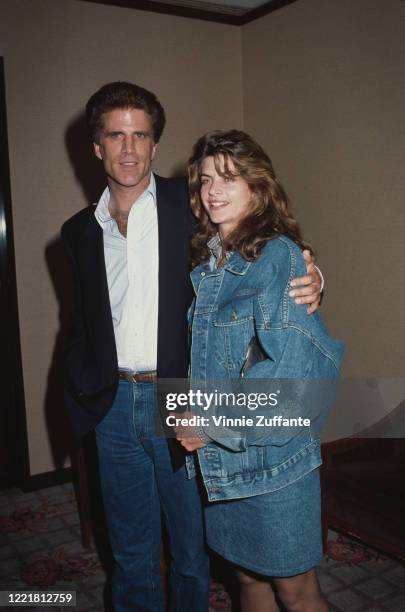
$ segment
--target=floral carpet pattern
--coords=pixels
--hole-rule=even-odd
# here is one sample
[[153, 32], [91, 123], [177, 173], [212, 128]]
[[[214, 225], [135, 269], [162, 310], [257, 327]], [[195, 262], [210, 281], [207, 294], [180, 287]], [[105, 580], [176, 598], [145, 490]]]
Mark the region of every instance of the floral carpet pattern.
[[[96, 554], [86, 554], [81, 550], [77, 550], [76, 543], [56, 547], [41, 554], [35, 552], [25, 561], [20, 565], [19, 580], [33, 589], [53, 586], [57, 583], [66, 582], [71, 583], [80, 581], [103, 571], [101, 564]], [[20, 537], [28, 537], [35, 534], [48, 533], [50, 521], [57, 516], [62, 516], [69, 509], [76, 510], [76, 502], [72, 491], [67, 490], [65, 494], [66, 499], [62, 499], [59, 503], [50, 504], [46, 497], [36, 506], [31, 507], [20, 506], [9, 515], [0, 515], [0, 535], [15, 534]]]
[[[44, 591], [73, 590], [77, 592], [77, 610], [91, 612], [104, 610], [103, 596], [106, 577], [103, 565], [95, 548], [84, 549], [81, 544], [81, 534], [76, 502], [72, 485], [68, 484], [26, 494], [16, 489], [0, 492], [0, 590], [15, 590], [40, 589]], [[331, 533], [326, 557], [319, 568], [319, 578], [331, 611], [372, 612], [382, 611], [401, 612], [405, 609], [405, 565], [382, 555], [349, 538]], [[220, 610], [232, 612], [231, 599], [220, 578], [216, 577], [211, 582], [210, 611]]]

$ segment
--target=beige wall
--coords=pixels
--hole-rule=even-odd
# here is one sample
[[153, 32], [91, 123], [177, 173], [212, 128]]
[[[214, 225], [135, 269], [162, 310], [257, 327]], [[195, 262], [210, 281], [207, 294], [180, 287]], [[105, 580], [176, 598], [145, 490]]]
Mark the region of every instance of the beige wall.
[[243, 27], [243, 43], [244, 127], [266, 147], [293, 201], [295, 211], [303, 226], [305, 235], [317, 249], [320, 264], [326, 276], [327, 288], [322, 312], [335, 335], [345, 339], [348, 345], [344, 372], [353, 376], [403, 376], [405, 359], [405, 263], [404, 246], [405, 224], [404, 196], [405, 142], [405, 3], [401, 0], [301, 0]]
[[[222, 126], [242, 125], [241, 51], [240, 30], [229, 26], [69, 0], [0, 0], [0, 53], [5, 59], [11, 172], [18, 293], [31, 470], [32, 475], [62, 466], [66, 456], [66, 443], [60, 434], [47, 435], [49, 428], [62, 434], [65, 427], [58, 386], [60, 379], [60, 355], [58, 303], [46, 258], [50, 260], [55, 283], [60, 294], [64, 297], [64, 288], [58, 286], [60, 255], [55, 239], [64, 220], [87, 204], [85, 193], [94, 200], [99, 195], [93, 180], [84, 190], [70, 160], [65, 140], [75, 149], [73, 156], [87, 164], [87, 134], [76, 121], [89, 95], [105, 82], [119, 79], [137, 82], [156, 92], [166, 108], [168, 122], [156, 166], [161, 173], [169, 175], [183, 164], [195, 140], [202, 132]], [[54, 351], [56, 340], [57, 346], [55, 362]]]
[[345, 369], [351, 375], [402, 376], [405, 353], [405, 303], [403, 254], [404, 216], [403, 208], [405, 135], [404, 131], [405, 85], [403, 77], [405, 61], [405, 2], [393, 0], [301, 0], [241, 28], [69, 0], [0, 0], [0, 54], [5, 58], [14, 224], [21, 334], [32, 475], [64, 465], [66, 450], [64, 436], [49, 436], [48, 431], [65, 430], [58, 390], [60, 383], [60, 352], [58, 296], [64, 298], [66, 288], [59, 283], [62, 261], [56, 238], [62, 221], [98, 196], [101, 182], [88, 176], [94, 171], [80, 115], [84, 102], [97, 87], [110, 80], [126, 79], [140, 83], [156, 92], [167, 110], [168, 123], [155, 167], [164, 175], [180, 171], [195, 138], [208, 129], [244, 126], [267, 148], [291, 196], [307, 237], [315, 246], [328, 282], [323, 312], [332, 331], [349, 343]]

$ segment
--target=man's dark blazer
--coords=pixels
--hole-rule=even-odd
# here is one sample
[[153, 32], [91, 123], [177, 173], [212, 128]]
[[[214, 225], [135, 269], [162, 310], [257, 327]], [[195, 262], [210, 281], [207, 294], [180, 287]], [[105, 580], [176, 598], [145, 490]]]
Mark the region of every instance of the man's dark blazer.
[[[74, 303], [73, 320], [65, 357], [65, 397], [74, 438], [78, 442], [99, 423], [111, 407], [118, 386], [118, 365], [104, 257], [103, 232], [94, 215], [95, 207], [89, 206], [66, 221], [62, 228], [62, 237], [72, 270], [74, 282]], [[159, 246], [159, 286], [157, 371], [160, 378], [186, 378], [188, 373], [188, 335], [186, 314], [192, 298], [192, 288], [189, 276], [189, 242], [192, 226], [186, 182], [183, 178], [165, 179], [155, 175], [156, 186]]]

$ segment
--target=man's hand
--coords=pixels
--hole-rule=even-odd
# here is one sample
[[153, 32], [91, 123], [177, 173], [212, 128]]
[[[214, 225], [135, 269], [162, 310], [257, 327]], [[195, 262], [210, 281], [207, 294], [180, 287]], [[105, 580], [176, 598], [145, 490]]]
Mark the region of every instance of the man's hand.
[[[198, 449], [202, 448], [206, 446], [206, 442], [202, 441], [198, 436], [194, 427], [187, 425], [179, 425], [174, 428], [176, 434], [176, 438], [178, 441], [187, 451], [192, 452]], [[185, 412], [181, 414], [181, 419], [189, 419], [194, 415], [190, 412]]]
[[320, 303], [321, 295], [321, 277], [314, 263], [314, 260], [309, 250], [303, 250], [303, 256], [306, 263], [307, 275], [303, 277], [293, 279], [291, 282], [291, 287], [298, 287], [298, 288], [290, 291], [289, 295], [295, 298], [295, 302], [298, 304], [311, 304], [307, 309], [307, 313], [311, 314], [316, 311]]

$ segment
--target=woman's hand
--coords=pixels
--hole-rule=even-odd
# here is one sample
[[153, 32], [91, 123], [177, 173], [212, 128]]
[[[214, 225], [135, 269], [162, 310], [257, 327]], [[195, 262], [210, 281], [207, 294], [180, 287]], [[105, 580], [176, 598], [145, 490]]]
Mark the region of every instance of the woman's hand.
[[[176, 439], [187, 451], [192, 452], [206, 446], [207, 442], [203, 441], [197, 434], [197, 431], [195, 427], [187, 425], [179, 425], [174, 428], [176, 435]], [[194, 416], [192, 412], [185, 412], [180, 415], [182, 419], [189, 419]]]
[[291, 281], [291, 287], [299, 287], [289, 292], [290, 297], [294, 297], [297, 304], [310, 304], [306, 313], [311, 314], [316, 311], [320, 304], [322, 295], [321, 292], [323, 289], [323, 279], [317, 267], [315, 266], [314, 259], [309, 250], [303, 250], [303, 256], [306, 263], [307, 275], [303, 277], [296, 278]]
[[187, 451], [192, 452], [199, 449], [206, 447], [206, 443], [201, 441], [198, 437], [190, 437], [190, 435], [188, 435], [188, 436], [184, 438], [178, 437], [176, 435], [176, 438], [179, 442]]

